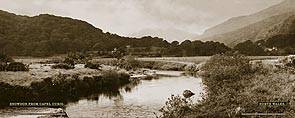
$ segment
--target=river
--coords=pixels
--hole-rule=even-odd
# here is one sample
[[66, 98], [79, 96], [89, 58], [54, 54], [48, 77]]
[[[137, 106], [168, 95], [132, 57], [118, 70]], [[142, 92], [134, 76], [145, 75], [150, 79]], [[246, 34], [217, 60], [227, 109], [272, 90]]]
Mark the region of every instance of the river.
[[177, 95], [181, 95], [184, 90], [190, 90], [196, 94], [191, 98], [195, 101], [201, 99], [201, 94], [203, 91], [203, 87], [201, 79], [196, 77], [181, 75], [181, 72], [173, 71], [158, 71], [156, 72], [162, 75], [171, 75], [169, 76], [162, 76], [158, 79], [152, 80], [143, 80], [136, 86], [132, 90], [128, 92], [122, 89], [121, 91], [121, 95], [111, 98], [100, 95], [97, 100], [82, 99], [75, 103], [71, 103], [67, 105], [66, 110], [67, 114], [71, 117], [112, 117], [116, 118], [121, 117], [140, 117], [144, 118], [149, 117], [156, 117], [155, 114], [159, 115], [159, 109], [164, 105], [167, 100], [172, 94]]
[[[191, 99], [195, 102], [201, 98], [201, 94], [204, 90], [201, 78], [185, 75], [178, 71], [156, 71], [157, 74], [160, 75], [158, 79], [148, 80], [142, 80], [138, 83], [132, 86], [127, 90], [124, 88], [120, 90], [120, 95], [111, 97], [107, 97], [103, 95], [92, 95], [91, 97], [83, 98], [76, 102], [68, 103], [65, 107], [66, 112], [70, 118], [97, 118], [102, 117], [113, 118], [130, 117], [149, 118], [153, 118], [160, 115], [159, 109], [166, 104], [165, 103], [171, 95], [182, 95], [184, 90], [190, 90], [196, 94]], [[17, 113], [42, 113], [51, 112], [57, 109], [52, 108], [43, 108], [26, 107], [22, 108], [9, 108], [0, 110], [0, 117], [21, 118], [34, 118], [39, 117], [36, 115], [28, 115], [14, 114]]]

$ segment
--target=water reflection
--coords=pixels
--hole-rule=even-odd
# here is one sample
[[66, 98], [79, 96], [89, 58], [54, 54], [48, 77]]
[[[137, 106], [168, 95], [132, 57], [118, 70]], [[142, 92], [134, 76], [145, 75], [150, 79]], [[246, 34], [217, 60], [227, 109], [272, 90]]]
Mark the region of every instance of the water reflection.
[[[123, 92], [128, 93], [132, 92], [133, 89], [141, 83], [141, 81], [139, 80], [132, 80], [129, 84], [125, 85], [119, 89], [114, 89], [109, 91], [105, 91], [95, 94], [91, 95], [87, 97], [85, 97], [85, 99], [90, 100], [99, 101], [100, 98], [117, 99], [120, 98], [120, 99], [124, 99], [123, 98], [121, 94]], [[83, 99], [82, 97], [81, 99]]]
[[158, 110], [162, 107], [167, 99], [173, 94], [182, 94], [183, 90], [188, 89], [197, 94], [191, 98], [195, 101], [201, 99], [201, 94], [203, 90], [201, 79], [192, 76], [188, 76], [180, 74], [178, 75], [174, 72], [170, 72], [178, 76], [162, 76], [155, 80], [149, 80], [135, 81], [119, 90], [119, 94], [114, 96], [102, 95], [96, 95], [96, 97], [92, 96], [92, 100], [86, 99], [82, 99], [75, 103], [71, 103], [67, 105], [66, 110], [70, 117], [145, 117], [155, 117], [155, 113], [159, 114]]
[[[70, 118], [88, 117], [94, 117], [92, 118], [101, 117], [115, 117], [113, 118], [122, 117], [140, 117], [144, 118], [149, 117], [155, 117], [155, 113], [158, 114], [158, 110], [162, 107], [167, 99], [173, 94], [182, 94], [183, 90], [190, 90], [197, 94], [191, 98], [195, 101], [201, 98], [201, 94], [203, 90], [201, 79], [192, 76], [184, 75], [180, 72], [174, 71], [157, 71], [158, 76], [159, 75], [158, 79], [146, 80], [134, 80], [127, 84], [123, 86], [119, 87], [107, 87], [109, 91], [101, 91], [99, 92], [92, 88], [90, 92], [95, 94], [89, 94], [86, 92], [82, 91], [79, 93], [85, 93], [85, 96], [80, 95], [77, 101], [73, 100], [66, 105], [66, 111]], [[90, 80], [89, 85], [91, 85], [94, 83]], [[43, 83], [42, 86], [47, 85], [46, 83]], [[54, 89], [61, 90], [55, 87], [54, 87]], [[94, 85], [92, 86], [98, 87], [98, 85]], [[79, 90], [87, 90], [82, 88]], [[79, 83], [78, 81], [74, 83]], [[33, 109], [29, 111], [34, 111]]]

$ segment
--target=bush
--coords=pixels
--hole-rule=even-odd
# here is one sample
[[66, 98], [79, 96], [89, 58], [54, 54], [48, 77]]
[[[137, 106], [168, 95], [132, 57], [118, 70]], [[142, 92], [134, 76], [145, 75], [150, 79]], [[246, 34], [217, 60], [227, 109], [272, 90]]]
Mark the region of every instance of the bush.
[[5, 71], [7, 66], [7, 63], [0, 62], [0, 71]]
[[239, 106], [240, 102], [244, 102], [245, 101], [240, 101], [239, 91], [243, 89], [247, 85], [243, 82], [249, 80], [249, 75], [253, 75], [253, 71], [251, 67], [250, 61], [247, 57], [239, 55], [215, 55], [208, 60], [199, 70], [202, 71], [201, 75], [203, 78], [203, 82], [206, 86], [205, 85], [206, 92], [206, 96], [204, 96], [202, 101], [190, 108], [191, 112], [183, 113], [180, 114], [176, 112], [165, 112], [169, 114], [164, 117], [171, 118], [169, 115], [172, 115], [172, 117], [178, 116], [187, 117], [230, 117], [238, 115], [232, 112]]
[[241, 79], [243, 75], [248, 75], [252, 73], [253, 73], [251, 66], [250, 61], [251, 60], [246, 57], [241, 55], [226, 56], [228, 55], [215, 55], [208, 60], [201, 69], [202, 73], [202, 76], [206, 77], [208, 79], [212, 79], [218, 81], [234, 79]]
[[0, 62], [6, 63], [9, 62], [14, 62], [14, 60], [12, 58], [5, 54], [1, 53], [0, 54]]
[[178, 63], [168, 62], [170, 63], [166, 63], [161, 66], [161, 70], [165, 70], [178, 71], [183, 71], [186, 65], [184, 64]]
[[133, 57], [131, 56], [127, 56], [119, 60], [118, 65], [120, 68], [123, 68], [127, 70], [136, 70], [136, 69], [141, 67], [140, 62]]
[[199, 71], [201, 66], [203, 65], [201, 64], [189, 64], [191, 65], [186, 65], [184, 69], [185, 71], [191, 73], [195, 73]]
[[166, 102], [164, 107], [162, 107], [159, 111], [163, 114], [159, 117], [170, 118], [183, 118], [185, 113], [191, 112], [193, 105], [192, 101], [190, 100], [184, 99], [186, 98], [181, 98], [178, 94], [178, 96], [171, 95], [171, 98], [168, 98], [168, 101]]
[[27, 66], [24, 64], [20, 62], [13, 62], [9, 64], [8, 64], [6, 68], [6, 71], [28, 71], [29, 70]]
[[75, 68], [74, 65], [72, 65], [64, 63], [60, 63], [60, 64], [53, 65], [52, 68], [55, 69], [74, 69]]
[[[249, 59], [246, 57], [238, 55], [216, 55], [211, 58], [201, 69], [203, 77], [203, 82], [206, 86], [205, 87], [206, 93], [202, 100], [198, 104], [192, 105], [194, 106], [189, 109], [193, 111], [187, 113], [169, 112], [175, 110], [167, 110], [163, 113], [167, 114], [163, 117], [173, 117], [177, 116], [188, 117], [207, 117], [211, 118], [238, 117], [242, 117], [240, 113], [286, 113], [285, 117], [290, 118], [294, 117], [295, 106], [291, 104], [295, 102], [292, 96], [294, 95], [294, 76], [290, 76], [290, 73], [280, 71], [279, 73], [275, 73], [272, 71], [262, 71], [265, 70], [263, 63], [258, 62], [254, 65], [251, 65]], [[261, 102], [285, 102], [288, 101], [287, 105], [280, 106], [276, 106], [257, 105]]]
[[88, 61], [85, 65], [85, 68], [96, 69], [100, 70], [101, 66], [100, 64], [89, 62]]
[[115, 71], [103, 72], [101, 76], [86, 77], [79, 77], [78, 75], [60, 74], [52, 78], [45, 78], [41, 81], [36, 81], [32, 82], [30, 86], [24, 87], [16, 85], [11, 85], [0, 81], [0, 108], [3, 107], [8, 106], [10, 102], [62, 102], [66, 104], [68, 102], [73, 102], [79, 100], [79, 98], [83, 98], [88, 97], [92, 95], [96, 96], [102, 94], [111, 97], [117, 96], [121, 93], [119, 90], [125, 86], [130, 83], [128, 74], [118, 72]]
[[120, 72], [115, 71], [117, 70], [108, 70], [106, 71], [102, 71], [102, 78], [107, 79], [118, 79], [127, 80], [125, 81], [129, 80], [130, 75], [126, 73]]
[[289, 55], [291, 56], [287, 56], [280, 60], [280, 62], [284, 64], [284, 65], [288, 67], [292, 67], [295, 68], [295, 56], [293, 55]]
[[77, 53], [68, 53], [66, 60], [67, 59], [68, 59], [72, 61], [74, 61], [70, 63], [75, 63], [73, 64], [78, 63], [85, 63], [87, 61], [89, 56], [85, 54], [76, 52]]
[[271, 71], [275, 69], [273, 66], [268, 64], [268, 65], [262, 63], [261, 59], [260, 61], [251, 61], [252, 65], [252, 68], [255, 73], [260, 74], [266, 75], [270, 73]]
[[140, 67], [143, 68], [153, 69], [160, 70], [164, 70], [179, 71], [184, 71], [186, 66], [187, 66], [186, 64], [178, 63], [171, 62], [157, 61], [141, 61], [140, 63]]
[[63, 63], [73, 66], [75, 65], [75, 62], [73, 58], [65, 58], [65, 61], [64, 59]]

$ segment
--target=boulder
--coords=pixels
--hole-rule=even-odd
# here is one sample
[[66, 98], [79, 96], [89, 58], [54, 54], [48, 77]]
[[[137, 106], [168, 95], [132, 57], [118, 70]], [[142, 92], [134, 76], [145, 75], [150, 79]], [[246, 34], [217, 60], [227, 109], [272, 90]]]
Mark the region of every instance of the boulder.
[[20, 62], [13, 62], [9, 64], [8, 64], [6, 68], [6, 71], [28, 71], [29, 70], [27, 66], [24, 64]]
[[194, 93], [193, 92], [189, 90], [185, 90], [183, 93], [183, 95], [185, 98], [189, 98], [194, 95], [196, 94]]
[[1, 62], [0, 63], [0, 71], [5, 71], [7, 66], [7, 63]]

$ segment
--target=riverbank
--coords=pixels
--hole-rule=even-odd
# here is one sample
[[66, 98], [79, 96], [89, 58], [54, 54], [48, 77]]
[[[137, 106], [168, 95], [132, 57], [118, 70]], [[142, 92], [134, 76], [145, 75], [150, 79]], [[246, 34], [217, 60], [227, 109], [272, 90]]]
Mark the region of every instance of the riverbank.
[[[155, 70], [177, 71], [193, 72], [197, 72], [198, 71], [200, 66], [207, 58], [208, 57], [200, 57], [197, 62], [199, 63], [191, 62], [188, 60], [177, 61], [167, 60], [163, 60], [159, 59], [153, 60], [153, 58], [149, 59], [150, 58], [141, 58], [127, 57], [120, 60], [115, 59], [111, 58], [107, 58], [95, 59], [91, 60], [92, 63], [104, 64], [105, 65], [117, 66], [121, 68], [123, 68], [127, 70], [135, 70], [139, 68], [143, 68]], [[171, 58], [174, 59], [176, 58]]]
[[[230, 118], [235, 117], [246, 117], [246, 113], [252, 114], [257, 113], [272, 113], [284, 115], [284, 117], [291, 118], [295, 115], [294, 95], [295, 76], [293, 68], [272, 68], [272, 66], [265, 65], [262, 63], [250, 63], [251, 59], [243, 56], [234, 56], [218, 55], [211, 57], [201, 69], [200, 75], [202, 76], [204, 85], [206, 86], [206, 93], [203, 98], [199, 103], [195, 104], [186, 103], [181, 107], [173, 109], [164, 109], [163, 113], [163, 117], [178, 117], [178, 116], [187, 118], [194, 117], [226, 117]], [[176, 99], [172, 100], [170, 99], [169, 103], [174, 103]], [[175, 102], [178, 104], [183, 102]]]
[[68, 104], [66, 110], [70, 117], [87, 117], [91, 118], [94, 116], [100, 117], [117, 118], [133, 118], [137, 117], [142, 118], [154, 118], [158, 115], [160, 115], [159, 109], [165, 104], [166, 99], [170, 97], [172, 93], [173, 94], [181, 94], [183, 91], [188, 89], [194, 92], [196, 95], [191, 98], [195, 101], [201, 99], [200, 93], [203, 93], [203, 89], [202, 82], [201, 78], [194, 77], [181, 74], [183, 72], [171, 71], [156, 71], [156, 75], [166, 75], [164, 76], [159, 76], [158, 79], [148, 80], [141, 80], [138, 84], [134, 86], [130, 86], [130, 91], [126, 91], [125, 89], [121, 90], [121, 94], [119, 96], [111, 98], [100, 96], [98, 100], [82, 99], [77, 102]]
[[[56, 69], [50, 68], [57, 63], [52, 63], [52, 60], [39, 61], [33, 60], [31, 62], [27, 61], [22, 62], [32, 63], [29, 66], [29, 71], [23, 72], [12, 72], [6, 71], [0, 72], [2, 79], [0, 94], [4, 96], [0, 97], [1, 102], [0, 106], [4, 107], [8, 105], [7, 103], [28, 103], [26, 102], [35, 103], [49, 103], [47, 102], [63, 103], [65, 109], [70, 117], [90, 117], [95, 116], [118, 117], [135, 117], [139, 116], [146, 117], [156, 117], [155, 113], [159, 114], [160, 107], [165, 104], [165, 100], [172, 94], [180, 94], [184, 90], [189, 89], [197, 94], [202, 92], [202, 83], [200, 78], [184, 75], [183, 75], [181, 71], [162, 71], [138, 68], [134, 69], [126, 70], [117, 66], [112, 66], [101, 64], [100, 69], [94, 69], [86, 68], [84, 64], [75, 64], [75, 68], [71, 69]], [[133, 75], [138, 75], [140, 74], [157, 76], [158, 79], [152, 79], [130, 78]], [[7, 112], [5, 107], [2, 111], [12, 114], [19, 111], [17, 110]], [[200, 95], [196, 96], [196, 100], [200, 98]], [[103, 102], [102, 104], [98, 104], [98, 102]], [[107, 106], [103, 103], [107, 102]], [[46, 112], [48, 108], [44, 108]], [[33, 110], [30, 112], [38, 112]], [[107, 112], [110, 114], [103, 114]]]
[[[152, 70], [142, 69], [144, 66], [137, 67], [133, 67], [132, 60], [127, 60], [127, 62], [120, 63], [123, 65], [117, 65], [106, 63], [110, 65], [106, 65], [99, 63], [101, 67], [94, 69], [86, 68], [85, 64], [75, 64], [73, 69], [57, 69], [51, 68], [58, 63], [53, 63], [55, 59], [35, 59], [37, 60], [29, 59], [23, 59], [17, 59], [16, 61], [22, 62], [28, 66], [29, 71], [22, 72], [18, 72], [4, 71], [0, 72], [0, 79], [2, 91], [0, 91], [1, 95], [4, 95], [0, 98], [2, 101], [0, 106], [6, 106], [10, 102], [21, 102], [48, 101], [55, 101], [64, 102], [75, 101], [82, 97], [88, 96], [92, 94], [104, 94], [111, 97], [113, 93], [115, 96], [119, 94], [118, 90], [124, 86], [131, 83], [133, 80], [137, 81], [142, 78], [135, 78], [139, 75], [146, 74], [146, 73], [151, 74], [151, 77], [158, 76], [152, 73]], [[152, 63], [155, 65], [155, 62], [148, 62], [144, 64], [147, 66]], [[178, 70], [179, 65], [176, 64], [177, 68], [171, 70]], [[132, 70], [126, 70], [126, 65]], [[149, 80], [154, 78], [143, 78]], [[59, 64], [63, 60], [59, 59]], [[160, 64], [156, 63], [161, 66], [162, 68], [162, 63]]]
[[43, 78], [39, 81], [35, 81], [31, 82], [29, 86], [13, 85], [3, 82], [0, 83], [0, 106], [2, 107], [9, 106], [9, 103], [15, 103], [38, 102], [60, 102], [65, 104], [72, 101], [77, 101], [82, 97], [86, 97], [93, 94], [103, 94], [107, 96], [115, 96], [119, 94], [119, 89], [126, 85], [130, 83], [129, 75], [127, 74], [114, 71], [104, 71], [98, 76], [88, 76], [80, 77], [77, 75], [70, 75], [62, 74], [52, 77]]

